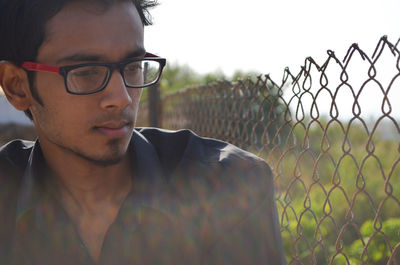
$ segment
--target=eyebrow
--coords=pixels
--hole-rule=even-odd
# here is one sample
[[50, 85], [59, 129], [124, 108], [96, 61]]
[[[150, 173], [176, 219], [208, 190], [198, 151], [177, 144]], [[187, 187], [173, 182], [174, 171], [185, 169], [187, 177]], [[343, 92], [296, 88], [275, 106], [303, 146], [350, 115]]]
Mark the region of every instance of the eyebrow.
[[[107, 61], [107, 59], [102, 55], [95, 54], [81, 53], [78, 53], [70, 55], [61, 58], [56, 61], [56, 65], [63, 63], [75, 63], [91, 61], [92, 62]], [[125, 55], [123, 59], [127, 59], [132, 58], [143, 56], [147, 53], [146, 52], [144, 48], [140, 48], [129, 52]]]

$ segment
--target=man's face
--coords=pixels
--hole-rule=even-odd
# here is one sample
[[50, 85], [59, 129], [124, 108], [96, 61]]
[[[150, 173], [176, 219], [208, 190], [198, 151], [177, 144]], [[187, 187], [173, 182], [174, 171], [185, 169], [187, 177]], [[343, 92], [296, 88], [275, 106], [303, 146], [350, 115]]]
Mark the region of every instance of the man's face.
[[[107, 86], [103, 91], [89, 95], [73, 95], [66, 92], [63, 76], [54, 73], [36, 72], [35, 86], [43, 104], [34, 101], [30, 109], [33, 115], [35, 124], [42, 147], [53, 152], [60, 152], [70, 155], [76, 155], [90, 161], [104, 165], [113, 164], [121, 160], [125, 155], [132, 133], [136, 118], [141, 90], [136, 88], [126, 88], [119, 71], [115, 69]], [[143, 26], [139, 15], [134, 5], [129, 1], [122, 1], [105, 8], [92, 3], [75, 2], [66, 6], [46, 24], [46, 37], [38, 52], [37, 62], [44, 64], [61, 66], [92, 62], [115, 62], [144, 55], [143, 32]]]

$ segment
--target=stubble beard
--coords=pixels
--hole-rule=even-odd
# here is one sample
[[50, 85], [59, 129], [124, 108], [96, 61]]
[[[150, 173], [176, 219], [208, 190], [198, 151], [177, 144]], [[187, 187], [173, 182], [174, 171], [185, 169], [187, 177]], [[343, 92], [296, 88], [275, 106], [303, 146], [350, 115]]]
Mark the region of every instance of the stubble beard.
[[93, 164], [97, 166], [104, 167], [112, 166], [117, 164], [121, 162], [127, 153], [126, 149], [125, 152], [121, 153], [119, 151], [119, 147], [120, 141], [117, 139], [112, 139], [114, 140], [110, 140], [107, 144], [110, 151], [111, 149], [111, 155], [107, 157], [100, 158], [96, 158], [88, 156], [80, 152], [75, 152], [75, 154]]
[[73, 154], [89, 162], [94, 165], [102, 167], [107, 167], [115, 165], [119, 163], [124, 159], [128, 152], [127, 148], [124, 152], [119, 151], [121, 150], [120, 145], [121, 144], [119, 139], [110, 139], [107, 144], [108, 148], [110, 151], [109, 155], [103, 157], [99, 157], [91, 156], [79, 150], [73, 148], [67, 147], [58, 143], [54, 142], [53, 143], [57, 145], [61, 148], [72, 153]]

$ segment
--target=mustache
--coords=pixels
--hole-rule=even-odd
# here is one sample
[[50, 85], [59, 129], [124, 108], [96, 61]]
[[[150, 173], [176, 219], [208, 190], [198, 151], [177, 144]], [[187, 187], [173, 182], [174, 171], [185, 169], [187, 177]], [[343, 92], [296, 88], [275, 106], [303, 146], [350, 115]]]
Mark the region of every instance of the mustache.
[[135, 123], [136, 117], [135, 113], [132, 111], [125, 110], [119, 113], [111, 112], [107, 112], [100, 116], [93, 119], [90, 123], [94, 126], [110, 122], [122, 122], [126, 123], [133, 124]]

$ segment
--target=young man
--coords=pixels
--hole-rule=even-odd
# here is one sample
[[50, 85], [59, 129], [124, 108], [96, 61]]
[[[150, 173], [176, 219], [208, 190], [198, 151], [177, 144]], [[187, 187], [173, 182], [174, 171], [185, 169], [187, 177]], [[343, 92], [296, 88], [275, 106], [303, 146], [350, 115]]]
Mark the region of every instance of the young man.
[[172, 132], [155, 129], [134, 129], [140, 96], [143, 88], [157, 82], [166, 60], [146, 52], [143, 42], [143, 26], [149, 24], [147, 9], [156, 3], [139, 0], [81, 0], [2, 0], [0, 8], [0, 84], [9, 102], [18, 110], [25, 111], [34, 123], [38, 137], [37, 142], [13, 141], [0, 150], [0, 264], [202, 264], [284, 264], [277, 214], [274, 202], [271, 171], [264, 161], [227, 143], [198, 137], [189, 131]]

